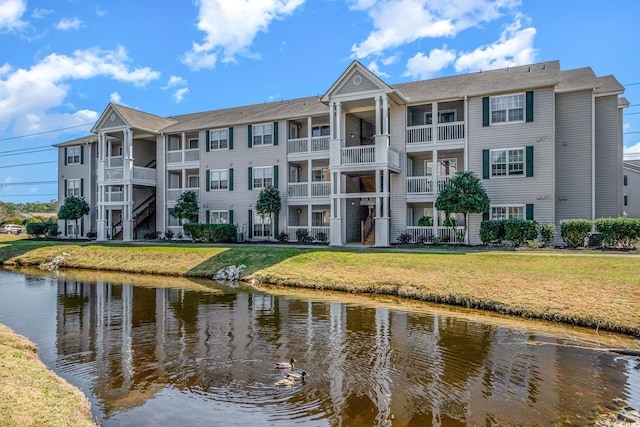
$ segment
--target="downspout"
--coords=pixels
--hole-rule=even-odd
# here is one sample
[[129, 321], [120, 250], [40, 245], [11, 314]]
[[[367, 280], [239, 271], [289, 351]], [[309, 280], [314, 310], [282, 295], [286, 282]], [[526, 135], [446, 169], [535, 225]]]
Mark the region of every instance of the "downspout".
[[[591, 202], [592, 206], [592, 221], [595, 221], [596, 217], [596, 198], [595, 194], [596, 186], [596, 170], [595, 147], [595, 95], [596, 94], [592, 93], [592, 109], [591, 113], [592, 127], [592, 139], [591, 143], [592, 165], [592, 178], [591, 176], [592, 183], [591, 194], [592, 198]], [[595, 230], [595, 223], [592, 227], [592, 234]]]
[[[464, 172], [469, 171], [468, 158], [469, 158], [468, 147], [468, 134], [469, 128], [468, 113], [468, 97], [466, 94], [464, 97], [464, 155], [463, 159], [464, 163]], [[465, 217], [465, 232], [464, 243], [469, 246], [469, 227], [467, 222], [468, 220], [468, 213]]]

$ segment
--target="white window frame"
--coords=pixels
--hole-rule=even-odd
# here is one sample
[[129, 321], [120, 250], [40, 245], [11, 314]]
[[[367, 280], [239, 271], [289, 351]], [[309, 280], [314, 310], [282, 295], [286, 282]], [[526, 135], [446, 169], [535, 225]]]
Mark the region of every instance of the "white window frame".
[[76, 226], [75, 221], [68, 221], [66, 225], [66, 236], [77, 236], [80, 234], [76, 232]]
[[[312, 168], [312, 174], [311, 178], [312, 182], [329, 182], [329, 177], [328, 170], [324, 170], [327, 168], [319, 167], [314, 167], [316, 168]], [[316, 180], [317, 176], [316, 175], [319, 171], [319, 177], [321, 178], [320, 180]]]
[[[187, 175], [187, 188], [199, 188], [199, 175], [195, 174], [191, 175]], [[192, 184], [190, 180], [195, 179], [196, 183], [196, 186], [190, 184]]]
[[[219, 169], [217, 170], [209, 170], [209, 191], [227, 191], [229, 188], [229, 169]], [[214, 181], [216, 184], [214, 187]]]
[[[330, 224], [330, 212], [325, 210], [312, 210], [312, 221], [311, 225], [313, 226], [322, 227], [328, 227]], [[320, 224], [314, 224], [317, 215], [320, 215], [321, 219]]]
[[229, 224], [229, 211], [227, 210], [212, 210], [210, 211], [209, 212], [209, 223], [212, 224]]
[[228, 150], [229, 146], [229, 131], [228, 127], [223, 129], [215, 129], [209, 131], [209, 140], [208, 142], [210, 151], [224, 150]]
[[253, 125], [252, 130], [252, 146], [264, 146], [273, 145], [274, 135], [273, 123], [264, 123], [262, 124]]
[[[458, 172], [457, 163], [457, 158], [445, 158], [441, 159], [438, 159], [438, 173], [439, 177], [453, 177]], [[433, 176], [433, 160], [424, 160], [424, 170], [425, 176]], [[450, 164], [449, 169], [452, 169], [452, 165], [456, 172], [447, 174], [443, 172], [446, 167], [442, 162], [449, 162]]]
[[[312, 134], [311, 132], [312, 137], [317, 137], [330, 136], [330, 125], [314, 125], [316, 126], [312, 126]], [[326, 133], [323, 133], [323, 130], [326, 130]], [[317, 130], [317, 135], [316, 133]]]
[[[525, 122], [526, 114], [526, 104], [525, 93], [515, 93], [513, 94], [509, 94], [490, 97], [489, 102], [489, 119], [490, 125], [499, 125], [511, 123], [521, 123]], [[516, 119], [512, 119], [510, 112], [518, 110], [522, 110], [521, 118]], [[494, 112], [499, 112], [504, 110], [504, 120], [494, 120]], [[512, 102], [516, 100], [520, 106], [513, 107]], [[503, 103], [502, 108], [497, 108], [499, 103]]]
[[[521, 177], [526, 177], [526, 147], [514, 147], [516, 148], [494, 149], [490, 150], [489, 160], [490, 176], [491, 178], [510, 177], [514, 176]], [[494, 173], [495, 158], [494, 153], [505, 153], [505, 174], [498, 174]], [[522, 162], [516, 162], [511, 159], [511, 154], [518, 151], [522, 151]], [[521, 163], [522, 167], [521, 168], [512, 170], [511, 166]]]
[[[490, 220], [507, 219], [526, 219], [526, 206], [523, 204], [507, 204], [505, 205], [491, 205], [490, 210]], [[497, 209], [504, 210], [504, 214], [498, 215]], [[516, 215], [515, 209], [521, 210], [521, 214]]]
[[188, 139], [188, 149], [192, 149], [194, 150], [199, 148], [199, 139], [197, 138], [192, 138]]
[[65, 197], [75, 196], [76, 197], [81, 197], [82, 190], [81, 187], [82, 180], [80, 179], [68, 179], [67, 182], [67, 189]]
[[256, 211], [254, 209], [253, 216], [253, 237], [264, 237], [268, 236], [271, 229], [271, 222], [270, 218], [267, 214], [263, 217]]
[[[266, 188], [269, 184], [273, 186], [274, 178], [274, 171], [273, 166], [268, 166], [264, 167], [252, 167], [252, 188], [256, 189], [261, 188]], [[267, 181], [270, 180], [270, 182]]]
[[68, 147], [66, 151], [66, 164], [68, 165], [72, 165], [81, 164], [81, 155], [82, 147], [80, 146], [76, 146], [72, 147]]

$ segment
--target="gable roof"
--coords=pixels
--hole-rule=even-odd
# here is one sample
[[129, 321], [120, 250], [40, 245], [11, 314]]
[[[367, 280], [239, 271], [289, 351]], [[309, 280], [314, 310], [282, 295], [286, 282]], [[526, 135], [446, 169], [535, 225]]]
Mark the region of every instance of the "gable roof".
[[101, 124], [105, 122], [109, 113], [115, 111], [129, 127], [147, 131], [154, 133], [158, 133], [162, 129], [176, 122], [174, 120], [158, 116], [118, 104], [113, 103], [109, 103], [91, 130], [91, 132], [96, 133]]
[[98, 138], [98, 135], [94, 134], [90, 134], [90, 135], [85, 136], [55, 144], [52, 145], [55, 147], [73, 146], [77, 145], [88, 144], [95, 142], [97, 142]]

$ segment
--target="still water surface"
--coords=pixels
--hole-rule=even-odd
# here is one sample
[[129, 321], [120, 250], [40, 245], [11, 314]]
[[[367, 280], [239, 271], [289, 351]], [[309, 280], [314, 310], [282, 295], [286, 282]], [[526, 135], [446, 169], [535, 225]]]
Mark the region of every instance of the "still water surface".
[[[220, 285], [208, 281], [81, 272], [46, 274], [39, 271], [0, 271], [0, 321], [36, 343], [45, 364], [87, 394], [95, 417], [105, 426], [205, 425], [210, 426], [416, 426], [499, 425], [586, 425], [615, 401], [640, 408], [640, 366], [637, 360], [590, 348], [575, 337], [589, 337], [583, 331], [536, 322], [513, 321], [463, 310], [447, 310], [431, 305], [295, 290], [286, 294], [246, 287]], [[289, 388], [273, 387], [285, 372], [273, 368], [273, 363], [293, 356], [297, 359], [296, 369], [312, 374], [306, 383]], [[607, 341], [603, 334], [591, 338]]]

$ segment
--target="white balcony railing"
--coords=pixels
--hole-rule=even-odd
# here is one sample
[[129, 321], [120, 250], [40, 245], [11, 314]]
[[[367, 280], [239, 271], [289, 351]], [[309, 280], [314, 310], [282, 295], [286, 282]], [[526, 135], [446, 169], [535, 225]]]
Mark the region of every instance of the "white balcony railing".
[[325, 151], [328, 152], [329, 150], [329, 137], [327, 136], [323, 136], [321, 137], [312, 137], [311, 140], [311, 151], [314, 152], [321, 152]]
[[151, 181], [155, 182], [156, 178], [156, 169], [134, 166], [133, 169], [133, 179], [135, 179], [147, 181]]
[[433, 178], [430, 176], [417, 176], [413, 177], [407, 177], [407, 194], [429, 194], [433, 193]]
[[324, 235], [328, 240], [330, 228], [329, 226], [288, 226], [287, 230], [289, 238], [289, 241], [296, 242], [298, 241], [297, 234], [297, 230], [307, 230], [309, 234], [313, 241], [319, 241], [318, 236], [319, 233], [324, 233]]
[[442, 123], [437, 125], [438, 135], [438, 141], [447, 141], [464, 140], [464, 133], [465, 129], [464, 122], [453, 122], [451, 123]]
[[184, 189], [180, 188], [169, 188], [171, 189], [167, 189], [167, 203], [176, 202], [183, 193], [189, 191], [194, 192], [196, 195], [198, 201], [199, 199], [199, 189], [197, 188], [188, 188]]
[[182, 163], [182, 151], [170, 151], [168, 152], [167, 153], [167, 162], [168, 164], [177, 163]]
[[321, 182], [312, 182], [311, 185], [311, 197], [329, 197], [330, 193], [330, 183], [329, 181], [323, 182], [325, 181]]
[[170, 164], [179, 163], [192, 162], [199, 161], [199, 149], [192, 149], [183, 151], [182, 150], [172, 151], [167, 151], [167, 163]]
[[300, 182], [296, 183], [288, 183], [288, 197], [293, 198], [308, 197], [308, 182]]
[[407, 128], [407, 144], [418, 143], [428, 143], [433, 141], [433, 125], [424, 125], [422, 126], [413, 126]]
[[113, 180], [122, 179], [123, 177], [123, 168], [121, 167], [116, 167], [114, 168], [106, 168], [105, 171], [105, 180]]
[[287, 143], [287, 154], [297, 154], [308, 153], [329, 152], [329, 136], [320, 136], [322, 137], [303, 138], [299, 138], [289, 139]]
[[361, 164], [374, 163], [375, 159], [375, 146], [358, 146], [356, 147], [350, 147], [342, 148], [341, 165], [357, 165]]
[[122, 191], [118, 191], [116, 192], [106, 192], [104, 202], [122, 202], [124, 199], [123, 193]]
[[197, 149], [192, 149], [188, 150], [184, 150], [184, 162], [190, 162], [199, 161], [199, 150]]
[[[407, 144], [422, 143], [430, 143], [436, 141], [441, 142], [460, 141], [464, 139], [465, 129], [465, 124], [463, 120], [459, 122], [442, 123], [435, 125], [412, 126], [407, 128]], [[434, 136], [434, 126], [437, 129]]]
[[123, 165], [123, 157], [121, 156], [112, 156], [106, 158], [107, 162], [106, 168], [111, 168], [122, 167]]
[[441, 192], [453, 177], [454, 176], [448, 175], [447, 176], [439, 177], [438, 180], [438, 192]]
[[406, 232], [411, 235], [411, 243], [435, 243], [434, 242], [449, 244], [460, 244], [464, 243], [464, 226], [448, 227], [437, 227], [408, 226]]
[[293, 139], [289, 139], [287, 143], [287, 154], [291, 154], [306, 153], [308, 152], [308, 138], [297, 138]]

